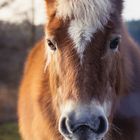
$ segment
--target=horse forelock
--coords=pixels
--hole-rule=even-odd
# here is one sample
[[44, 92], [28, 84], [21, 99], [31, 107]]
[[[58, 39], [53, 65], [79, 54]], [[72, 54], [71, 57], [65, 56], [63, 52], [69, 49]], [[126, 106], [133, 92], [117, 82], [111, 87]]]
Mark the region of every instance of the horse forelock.
[[79, 0], [70, 0], [72, 1], [66, 0], [57, 0], [57, 8], [56, 13], [57, 17], [64, 19], [62, 20], [70, 19], [70, 24], [68, 30], [69, 37], [71, 38], [74, 44], [82, 63], [83, 54], [86, 48], [88, 42], [90, 42], [93, 37], [94, 34], [99, 30], [103, 30], [104, 27], [107, 23], [110, 18], [110, 14], [113, 13], [114, 9], [114, 7], [113, 3], [109, 0], [85, 0], [87, 1]]

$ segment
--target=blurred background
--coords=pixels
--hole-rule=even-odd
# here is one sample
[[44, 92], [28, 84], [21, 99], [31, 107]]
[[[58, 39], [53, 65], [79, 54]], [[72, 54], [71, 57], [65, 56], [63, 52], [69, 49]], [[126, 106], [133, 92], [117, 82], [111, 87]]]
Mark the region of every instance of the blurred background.
[[[18, 91], [18, 89], [21, 77], [25, 59], [29, 51], [33, 46], [36, 42], [42, 38], [44, 34], [43, 30], [43, 26], [46, 20], [45, 13], [44, 0], [0, 0], [0, 140], [19, 140], [18, 130], [16, 120], [17, 122], [16, 110]], [[130, 33], [138, 44], [140, 44], [140, 8], [138, 7], [140, 4], [140, 0], [135, 0], [131, 1], [127, 0], [124, 5], [124, 10], [123, 15], [124, 21]]]

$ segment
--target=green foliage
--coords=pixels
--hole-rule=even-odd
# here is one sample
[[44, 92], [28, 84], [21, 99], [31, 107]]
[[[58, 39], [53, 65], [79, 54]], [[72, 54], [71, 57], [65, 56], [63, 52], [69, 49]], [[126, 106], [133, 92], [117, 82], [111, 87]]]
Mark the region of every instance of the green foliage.
[[0, 140], [20, 140], [19, 134], [18, 131], [18, 127], [16, 123], [8, 123], [4, 124], [0, 124]]
[[126, 23], [128, 28], [128, 30], [129, 32], [136, 42], [140, 44], [140, 20], [134, 21], [136, 20], [131, 20], [133, 21], [130, 21]]

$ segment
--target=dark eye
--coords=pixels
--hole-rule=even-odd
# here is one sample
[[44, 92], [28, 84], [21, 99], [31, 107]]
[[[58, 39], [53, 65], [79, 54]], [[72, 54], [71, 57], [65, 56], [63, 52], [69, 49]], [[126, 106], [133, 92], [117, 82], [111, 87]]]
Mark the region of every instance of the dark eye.
[[110, 49], [114, 51], [116, 51], [118, 48], [120, 41], [121, 37], [120, 36], [113, 38], [110, 42]]
[[51, 40], [47, 39], [47, 43], [51, 50], [55, 51], [56, 50], [56, 46], [55, 45]]

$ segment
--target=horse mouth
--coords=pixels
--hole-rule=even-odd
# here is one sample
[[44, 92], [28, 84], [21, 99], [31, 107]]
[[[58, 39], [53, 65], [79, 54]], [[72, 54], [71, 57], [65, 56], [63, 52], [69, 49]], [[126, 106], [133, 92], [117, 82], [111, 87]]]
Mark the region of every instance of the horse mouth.
[[104, 140], [103, 136], [100, 136], [100, 137], [94, 133], [94, 132], [91, 128], [86, 125], [85, 125], [81, 128], [81, 127], [76, 128], [78, 129], [74, 129], [73, 133], [66, 136], [67, 137], [66, 140]]
[[89, 138], [89, 136], [84, 137], [83, 136], [79, 137], [70, 137], [63, 140], [104, 140], [104, 138], [100, 138], [96, 137], [98, 138], [93, 137]]

